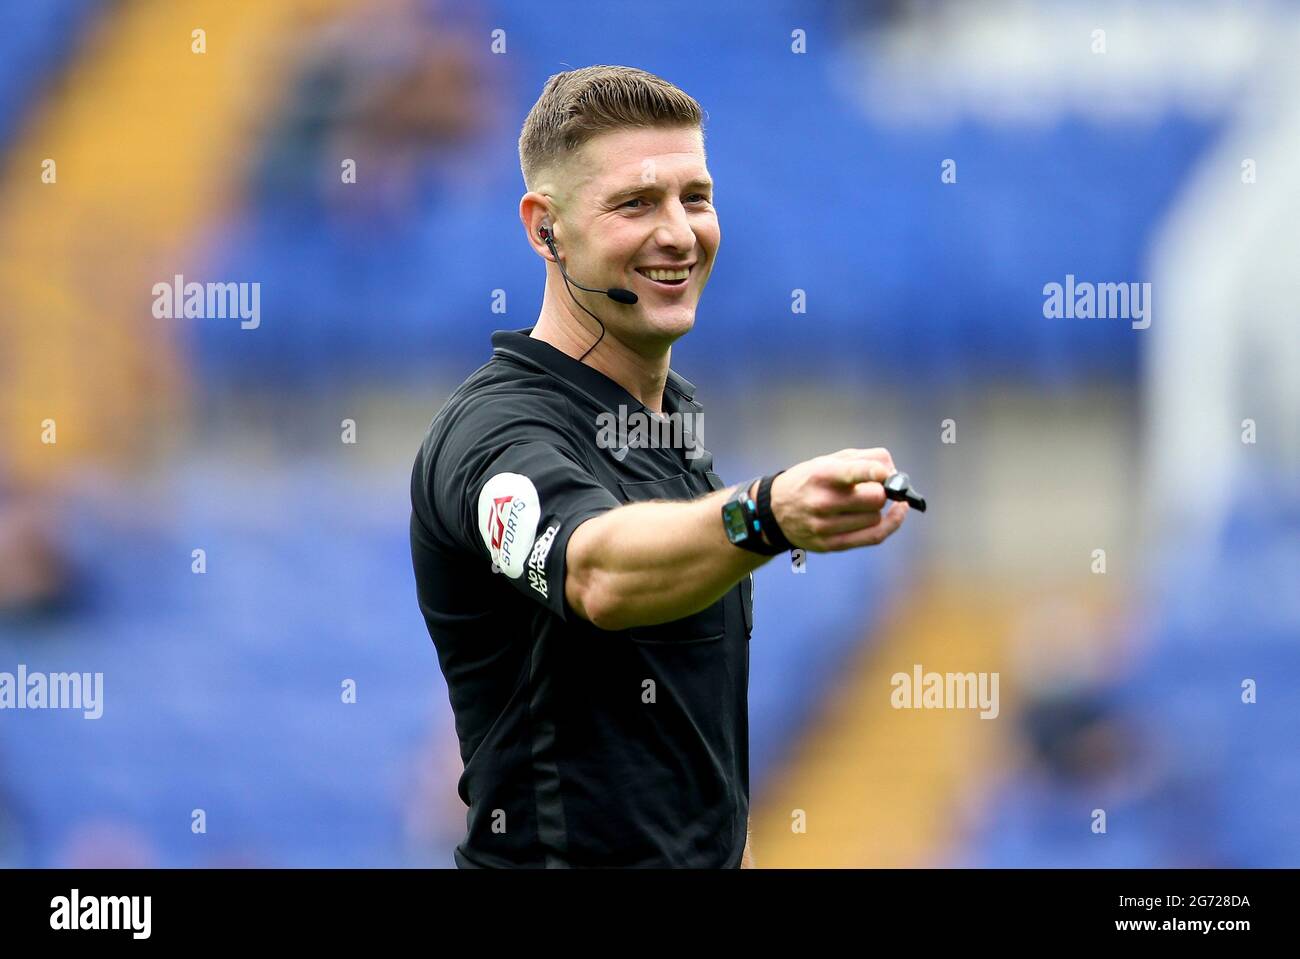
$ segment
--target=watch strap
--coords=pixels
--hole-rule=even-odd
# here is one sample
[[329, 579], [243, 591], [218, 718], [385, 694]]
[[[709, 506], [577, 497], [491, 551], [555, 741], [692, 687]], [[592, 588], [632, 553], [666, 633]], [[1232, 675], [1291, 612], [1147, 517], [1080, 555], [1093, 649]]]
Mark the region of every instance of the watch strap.
[[735, 489], [724, 509], [724, 518], [727, 508], [733, 505], [742, 511], [746, 533], [744, 539], [732, 540], [734, 546], [762, 555], [772, 556], [784, 551], [763, 541], [762, 522], [759, 516], [756, 500], [751, 498], [749, 491], [757, 483], [761, 482], [761, 477], [754, 477]]
[[771, 488], [774, 481], [784, 470], [763, 477], [758, 488], [756, 498], [756, 508], [761, 528], [767, 539], [779, 553], [795, 548], [793, 543], [788, 540], [781, 529], [771, 508]]

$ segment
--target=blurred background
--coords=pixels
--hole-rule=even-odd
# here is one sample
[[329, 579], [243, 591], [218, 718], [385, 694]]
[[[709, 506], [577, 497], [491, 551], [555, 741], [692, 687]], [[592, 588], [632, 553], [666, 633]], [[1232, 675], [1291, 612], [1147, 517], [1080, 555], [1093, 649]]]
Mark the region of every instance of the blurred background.
[[[466, 821], [455, 787], [461, 768], [445, 687], [415, 597], [407, 537], [409, 468], [428, 423], [452, 388], [490, 356], [490, 332], [534, 325], [545, 271], [521, 234], [517, 134], [549, 75], [598, 62], [640, 66], [679, 85], [701, 102], [724, 242], [693, 332], [674, 347], [672, 367], [698, 385], [716, 469], [730, 482], [847, 446], [886, 446], [931, 502], [885, 549], [809, 556], [802, 573], [778, 559], [757, 573], [750, 687], [754, 850], [759, 866], [1300, 866], [1300, 270], [1300, 60], [1300, 4], [1236, 2], [693, 2], [536, 4], [519, 0], [46, 0], [0, 7], [0, 671], [103, 672], [103, 717], [36, 708], [0, 710], [0, 862], [7, 866], [448, 866]], [[892, 709], [891, 676], [927, 671], [999, 674], [999, 712]], [[1067, 280], [1151, 284], [1150, 321], [1045, 317], [1044, 286]], [[186, 281], [260, 284], [260, 319], [157, 317], [154, 284]]]

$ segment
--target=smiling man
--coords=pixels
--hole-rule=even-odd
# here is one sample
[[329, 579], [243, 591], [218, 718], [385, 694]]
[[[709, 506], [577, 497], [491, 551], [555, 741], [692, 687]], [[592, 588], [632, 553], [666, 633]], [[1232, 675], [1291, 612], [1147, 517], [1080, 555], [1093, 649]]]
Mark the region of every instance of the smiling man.
[[[493, 333], [493, 357], [456, 389], [430, 426], [412, 470], [411, 546], [419, 601], [447, 683], [465, 769], [457, 788], [468, 809], [468, 834], [454, 854], [460, 867], [749, 867], [748, 681], [754, 568], [794, 546], [824, 553], [880, 543], [903, 523], [905, 503], [887, 510], [882, 483], [895, 469], [884, 449], [844, 449], [726, 489], [703, 445], [695, 386], [670, 369], [671, 344], [691, 330], [721, 239], [698, 102], [661, 78], [627, 67], [595, 66], [552, 76], [524, 122], [519, 153], [526, 189], [518, 210], [530, 245], [546, 262], [546, 282], [538, 321], [529, 329]], [[609, 441], [603, 424], [628, 415], [686, 424], [686, 429], [654, 431], [660, 442]]]

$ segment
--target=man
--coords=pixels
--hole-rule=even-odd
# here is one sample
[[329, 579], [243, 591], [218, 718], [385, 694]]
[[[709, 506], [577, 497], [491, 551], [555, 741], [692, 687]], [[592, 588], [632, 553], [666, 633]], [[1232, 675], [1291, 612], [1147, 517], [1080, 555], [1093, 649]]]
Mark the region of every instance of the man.
[[[419, 600], [447, 682], [465, 767], [458, 790], [468, 809], [468, 835], [454, 852], [458, 867], [750, 866], [747, 698], [753, 569], [793, 546], [828, 552], [880, 543], [903, 523], [905, 503], [886, 511], [882, 482], [895, 470], [887, 450], [845, 449], [727, 490], [701, 444], [695, 387], [670, 369], [671, 344], [689, 331], [721, 241], [697, 102], [661, 78], [627, 67], [597, 66], [552, 76], [526, 119], [519, 144], [526, 191], [518, 207], [528, 240], [548, 265], [541, 312], [533, 328], [493, 334], [494, 357], [456, 389], [429, 429], [413, 469], [411, 537]], [[638, 419], [673, 437], [651, 445], [611, 425]]]

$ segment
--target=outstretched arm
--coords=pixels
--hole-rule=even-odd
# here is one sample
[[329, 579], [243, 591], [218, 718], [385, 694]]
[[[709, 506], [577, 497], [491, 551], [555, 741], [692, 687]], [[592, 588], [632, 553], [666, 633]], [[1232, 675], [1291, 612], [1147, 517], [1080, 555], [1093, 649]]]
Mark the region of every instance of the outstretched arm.
[[[731, 491], [720, 490], [692, 501], [629, 503], [585, 520], [569, 537], [566, 554], [565, 599], [577, 614], [605, 631], [670, 622], [690, 615], [715, 603], [741, 579], [771, 558], [734, 547], [726, 537], [720, 512]], [[772, 511], [789, 542], [815, 552], [836, 551], [879, 544], [900, 526], [908, 510], [902, 502], [886, 513], [883, 483], [895, 470], [887, 449], [846, 449], [792, 466], [778, 476], [772, 486]]]

